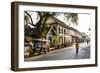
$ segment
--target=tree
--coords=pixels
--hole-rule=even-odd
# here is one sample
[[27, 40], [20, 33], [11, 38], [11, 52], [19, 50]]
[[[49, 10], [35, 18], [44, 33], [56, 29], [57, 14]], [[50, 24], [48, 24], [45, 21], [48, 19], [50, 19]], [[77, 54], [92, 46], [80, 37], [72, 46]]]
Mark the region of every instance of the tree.
[[28, 25], [29, 20], [29, 16], [24, 14], [24, 35], [26, 36], [30, 35], [29, 32], [30, 27]]
[[33, 23], [33, 21], [31, 16], [26, 10], [25, 13], [24, 17], [26, 24], [32, 24], [30, 25], [35, 26]]
[[31, 36], [32, 32], [32, 28], [36, 26], [33, 24], [32, 16], [26, 11], [24, 13], [24, 35], [27, 36]]
[[[68, 21], [74, 24], [74, 25], [78, 25], [78, 14], [76, 13], [64, 13], [65, 19], [67, 23]], [[70, 25], [70, 24], [69, 23], [69, 25]]]
[[37, 29], [38, 28], [39, 33], [39, 37], [44, 38], [45, 36], [44, 35], [46, 32], [50, 27], [49, 28], [47, 23], [46, 25], [46, 21], [50, 18], [48, 17], [53, 17], [57, 15], [59, 13], [51, 12], [37, 12], [37, 13], [39, 20], [37, 24], [36, 25]]
[[[46, 24], [46, 22], [49, 18], [50, 17], [55, 17], [61, 14], [60, 12], [36, 12], [37, 14], [37, 18], [39, 19], [37, 23], [35, 24], [33, 24], [32, 16], [27, 12], [29, 11], [25, 11], [27, 17], [25, 17], [25, 21], [27, 24], [31, 24], [31, 25], [36, 27], [38, 30], [37, 29], [38, 33], [38, 36], [42, 38], [44, 38], [43, 34], [45, 33], [48, 28], [48, 24]], [[76, 13], [61, 13], [65, 16], [65, 20], [68, 21], [72, 22], [72, 23], [77, 25], [78, 23], [77, 24], [78, 18], [78, 14]], [[32, 23], [29, 22], [30, 20], [31, 22]]]

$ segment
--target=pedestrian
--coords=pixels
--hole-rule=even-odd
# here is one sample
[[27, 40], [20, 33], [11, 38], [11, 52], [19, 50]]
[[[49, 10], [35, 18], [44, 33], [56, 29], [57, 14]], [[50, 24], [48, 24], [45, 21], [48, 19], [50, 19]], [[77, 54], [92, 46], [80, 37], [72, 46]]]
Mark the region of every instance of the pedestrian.
[[89, 41], [87, 38], [87, 43], [88, 45]]
[[75, 48], [76, 46], [76, 56], [78, 54], [79, 48], [79, 43], [76, 39]]

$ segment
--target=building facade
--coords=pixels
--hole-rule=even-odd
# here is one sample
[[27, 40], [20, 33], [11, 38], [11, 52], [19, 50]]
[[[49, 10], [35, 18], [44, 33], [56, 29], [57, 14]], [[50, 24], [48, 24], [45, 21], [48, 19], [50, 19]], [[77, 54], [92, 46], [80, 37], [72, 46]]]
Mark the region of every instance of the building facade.
[[80, 32], [77, 30], [67, 25], [63, 22], [57, 19], [58, 18], [51, 17], [51, 19], [50, 17], [46, 23], [49, 25], [51, 24], [52, 26], [48, 33], [47, 34], [46, 39], [50, 40], [51, 44], [53, 40], [53, 35], [57, 35], [59, 37], [58, 41], [59, 39], [59, 45], [68, 45], [73, 43], [74, 42], [76, 41], [74, 40], [79, 40], [80, 42], [81, 37], [82, 37]]

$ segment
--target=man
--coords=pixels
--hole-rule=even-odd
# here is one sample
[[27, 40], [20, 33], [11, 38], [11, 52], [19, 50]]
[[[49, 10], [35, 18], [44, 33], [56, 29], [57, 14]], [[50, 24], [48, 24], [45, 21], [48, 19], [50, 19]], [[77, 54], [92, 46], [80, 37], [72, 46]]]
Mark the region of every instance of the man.
[[87, 41], [86, 39], [88, 45], [89, 41], [87, 38]]
[[78, 54], [79, 48], [79, 43], [77, 39], [75, 44], [76, 50], [76, 56]]

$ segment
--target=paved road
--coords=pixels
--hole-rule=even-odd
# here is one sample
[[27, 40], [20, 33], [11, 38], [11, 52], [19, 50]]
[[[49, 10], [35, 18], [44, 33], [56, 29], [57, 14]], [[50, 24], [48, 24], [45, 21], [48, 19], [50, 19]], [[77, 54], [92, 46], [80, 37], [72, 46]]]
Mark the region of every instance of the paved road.
[[39, 61], [52, 60], [63, 60], [76, 59], [85, 59], [90, 58], [90, 46], [89, 48], [90, 45], [86, 43], [81, 43], [80, 46], [79, 51], [77, 56], [76, 54], [76, 50], [74, 45], [69, 47], [63, 48], [59, 50], [51, 51], [50, 53], [34, 58], [36, 57], [33, 57], [25, 59], [25, 61]]

